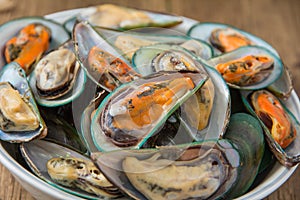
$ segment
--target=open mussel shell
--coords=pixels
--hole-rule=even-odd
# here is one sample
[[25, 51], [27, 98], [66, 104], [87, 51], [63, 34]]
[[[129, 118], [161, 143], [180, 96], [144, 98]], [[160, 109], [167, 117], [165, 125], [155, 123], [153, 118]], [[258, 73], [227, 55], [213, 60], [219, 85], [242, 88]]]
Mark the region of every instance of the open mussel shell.
[[240, 154], [241, 158], [240, 162], [244, 164], [240, 169], [239, 174], [240, 177], [234, 187], [230, 191], [228, 195], [227, 193], [227, 198], [230, 199], [240, 196], [248, 190], [252, 184], [256, 176], [259, 171], [259, 168], [263, 158], [265, 145], [263, 131], [258, 120], [250, 115], [245, 113], [234, 113], [230, 118], [229, 126], [223, 138], [230, 140], [235, 146]]
[[[154, 74], [141, 78], [119, 87], [103, 100], [92, 120], [91, 129], [91, 133], [96, 147], [101, 151], [108, 151], [125, 148], [138, 148], [152, 135], [159, 129], [168, 118], [178, 107], [198, 90], [208, 78], [206, 72], [199, 73], [191, 72], [159, 72]], [[141, 114], [145, 117], [140, 118]], [[134, 113], [143, 113], [137, 115]]]
[[22, 131], [6, 132], [2, 130], [0, 132], [0, 139], [6, 141], [16, 143], [25, 142], [29, 141], [38, 137], [45, 137], [47, 133], [47, 128], [45, 123], [40, 114], [33, 95], [28, 84], [24, 70], [16, 63], [12, 62], [3, 67], [0, 73], [0, 82], [8, 82], [12, 87], [18, 91], [20, 95], [27, 99], [29, 105], [32, 109], [36, 116], [39, 124], [38, 127], [34, 130]]
[[[97, 32], [102, 36], [110, 43], [121, 51], [125, 56], [125, 57], [131, 61], [133, 54], [141, 47], [161, 43], [168, 44], [179, 45], [185, 48], [194, 53], [198, 56], [206, 60], [213, 56], [213, 51], [211, 46], [207, 43], [203, 41], [197, 39], [193, 39], [177, 31], [170, 29], [147, 28], [141, 29], [142, 32], [138, 32], [140, 29], [136, 29], [133, 31], [127, 31], [125, 32], [108, 29], [101, 27], [94, 27]], [[155, 32], [164, 31], [164, 34], [157, 33]]]
[[[209, 60], [207, 62], [210, 66], [215, 67], [219, 64], [228, 62], [248, 56], [254, 55], [255, 56], [266, 56], [272, 59], [273, 59], [273, 65], [272, 69], [268, 69], [268, 73], [269, 73], [266, 77], [258, 82], [252, 84], [246, 85], [239, 85], [227, 82], [228, 85], [233, 88], [245, 90], [251, 90], [264, 88], [270, 85], [276, 81], [281, 75], [284, 67], [282, 62], [278, 57], [268, 50], [262, 47], [256, 46], [244, 46], [246, 47], [241, 47], [233, 51], [220, 55]], [[261, 74], [259, 74], [254, 75], [257, 76]]]
[[[200, 141], [210, 139], [217, 139], [222, 138], [228, 125], [231, 112], [231, 98], [229, 90], [224, 80], [216, 70], [206, 66], [206, 70], [209, 76], [209, 80], [211, 80], [213, 85], [213, 90], [205, 91], [203, 92], [209, 92], [214, 94], [207, 95], [213, 98], [208, 101], [213, 101], [212, 107], [208, 116], [209, 118], [207, 124], [203, 129], [199, 129], [195, 132], [194, 130], [189, 132], [196, 141]], [[195, 108], [197, 106], [193, 104], [187, 104], [186, 107], [190, 107], [195, 110], [190, 113], [188, 112], [184, 115], [191, 115], [189, 123], [193, 123], [193, 120], [197, 121], [196, 119], [201, 117], [202, 110], [197, 111]], [[203, 94], [200, 91], [204, 85], [194, 94], [199, 95], [198, 99], [203, 100], [204, 96], [208, 96]], [[193, 116], [192, 113], [196, 114], [196, 116]], [[180, 118], [182, 121], [183, 119], [181, 116]], [[192, 125], [187, 125], [190, 126]]]
[[[72, 39], [60, 45], [60, 47], [48, 53], [37, 63], [37, 67], [30, 73], [29, 83], [36, 100], [38, 104], [47, 107], [56, 107], [64, 105], [69, 103], [78, 97], [83, 91], [85, 87], [86, 79], [86, 74], [84, 70], [79, 65], [75, 56], [74, 49], [74, 45]], [[46, 85], [47, 89], [46, 90], [38, 89], [37, 82], [37, 77], [46, 81], [39, 81]], [[39, 66], [40, 62], [43, 68], [42, 75], [40, 75], [41, 71]], [[52, 76], [48, 77], [47, 74], [51, 72]], [[53, 69], [52, 73], [49, 69]], [[42, 91], [43, 95], [39, 92]]]
[[[133, 56], [133, 64], [142, 75], [148, 75], [160, 70], [171, 71], [178, 71], [179, 69], [169, 67], [169, 62], [173, 57], [189, 66], [189, 70], [202, 71], [204, 66], [209, 76], [208, 81], [194, 94], [196, 95], [199, 103], [193, 103], [188, 101], [182, 106], [186, 108], [184, 112], [185, 117], [179, 116], [179, 120], [183, 123], [187, 123], [186, 125], [193, 138], [199, 141], [205, 139], [219, 138], [223, 135], [227, 125], [230, 113], [230, 99], [229, 90], [224, 80], [217, 71], [199, 60], [196, 56], [192, 54], [185, 49], [177, 45], [161, 44], [155, 44], [157, 45], [146, 46], [139, 49]], [[201, 125], [202, 121], [207, 121], [207, 125]], [[205, 86], [211, 82], [211, 85]], [[215, 120], [219, 123], [216, 125]], [[205, 120], [202, 118], [209, 118]], [[207, 112], [206, 116], [203, 115]], [[206, 134], [208, 132], [211, 134]]]
[[208, 199], [214, 199], [222, 197], [232, 188], [238, 178], [238, 169], [240, 167], [240, 157], [238, 152], [228, 140], [208, 141], [200, 143], [196, 143], [150, 149], [128, 150], [105, 152], [104, 153], [98, 152], [92, 154], [92, 158], [107, 178], [129, 196], [135, 199], [187, 199], [191, 198]]
[[[23, 157], [30, 168], [37, 176], [51, 185], [64, 191], [82, 198], [89, 199], [107, 199], [107, 198], [91, 194], [81, 190], [73, 188], [71, 188], [58, 184], [52, 180], [49, 174], [48, 175], [47, 163], [50, 159], [55, 158], [72, 158], [72, 157], [84, 160], [90, 162], [90, 159], [87, 157], [70, 148], [48, 141], [44, 140], [36, 140], [28, 143], [22, 143], [20, 147], [21, 152]], [[65, 176], [68, 177], [68, 172], [66, 172]]]
[[[209, 39], [210, 37], [212, 32], [217, 29], [222, 29], [229, 28], [235, 31], [248, 38], [254, 45], [261, 46], [267, 49], [277, 56], [279, 56], [276, 50], [269, 44], [260, 38], [249, 33], [232, 26], [226, 24], [216, 23], [204, 22], [206, 23], [200, 23], [196, 24], [190, 28], [187, 34], [189, 36], [193, 38], [196, 38], [207, 42], [210, 43]], [[214, 49], [216, 54], [220, 54], [220, 51], [215, 48]]]
[[[249, 91], [241, 91], [242, 100], [246, 107], [253, 116], [256, 116], [264, 130], [266, 140], [271, 150], [281, 164], [288, 167], [292, 167], [300, 162], [300, 126], [299, 122], [295, 116], [285, 105], [285, 104], [278, 99], [279, 102], [292, 127], [292, 131], [294, 130], [293, 136], [297, 135], [292, 142], [288, 146], [284, 148], [280, 146], [278, 142], [274, 139], [269, 129], [267, 124], [264, 123], [256, 113], [252, 105], [256, 103], [251, 101], [254, 101], [250, 99], [250, 95], [252, 95], [255, 93], [262, 92], [265, 90], [258, 90], [253, 92]], [[290, 99], [291, 107], [294, 111], [299, 112], [299, 108], [295, 108], [295, 102], [299, 102], [300, 100]], [[266, 117], [271, 118], [267, 116], [268, 111], [261, 111], [265, 113]], [[269, 125], [273, 126], [273, 121], [271, 121]], [[295, 95], [294, 98], [298, 98]], [[286, 137], [289, 138], [289, 136]], [[282, 124], [277, 124], [280, 125]]]
[[272, 91], [275, 95], [283, 99], [286, 99], [290, 97], [291, 93], [293, 90], [293, 83], [291, 74], [287, 66], [284, 66], [282, 74], [274, 83], [269, 86], [268, 85], [268, 90]]
[[[96, 84], [106, 90], [110, 92], [116, 87], [123, 83], [126, 78], [134, 79], [138, 77], [138, 74], [132, 69], [130, 65], [124, 57], [116, 50], [102, 37], [93, 29], [91, 25], [86, 22], [81, 22], [76, 24], [73, 30], [73, 38], [75, 46], [75, 53], [81, 65], [85, 70], [90, 79]], [[108, 64], [114, 63], [122, 65], [118, 67], [127, 66], [126, 73], [127, 77], [117, 74], [118, 72], [115, 68], [113, 73], [107, 64], [109, 62], [109, 58], [111, 63]], [[91, 66], [90, 61], [90, 52], [94, 57], [101, 56], [101, 60], [94, 62], [99, 64], [96, 67], [101, 69], [94, 69], [95, 66]], [[95, 54], [90, 50], [95, 50]], [[97, 54], [98, 49], [101, 53]]]
[[99, 151], [95, 145], [91, 134], [91, 125], [92, 119], [97, 109], [103, 100], [108, 94], [109, 93], [104, 90], [101, 92], [99, 92], [95, 98], [91, 100], [91, 101], [89, 104], [84, 110], [81, 117], [80, 125], [80, 129], [81, 129], [80, 133], [87, 148], [89, 152], [94, 152]]
[[[0, 51], [3, 52], [4, 50], [5, 44], [8, 40], [17, 35], [18, 32], [24, 27], [29, 24], [34, 23], [40, 23], [48, 27], [51, 31], [51, 39], [50, 43], [49, 50], [57, 48], [60, 45], [69, 39], [70, 39], [69, 33], [63, 28], [63, 26], [51, 20], [46, 19], [42, 17], [23, 17], [25, 18], [20, 18], [9, 21], [0, 26], [0, 35], [1, 39], [0, 44]], [[3, 67], [6, 63], [4, 56], [0, 56], [0, 68]]]
[[197, 56], [186, 49], [178, 45], [164, 44], [155, 44], [153, 45], [145, 46], [141, 48], [135, 52], [132, 58], [132, 62], [137, 72], [138, 72], [144, 76], [154, 73], [158, 71], [178, 71], [182, 70], [191, 71], [204, 71], [203, 67], [208, 65], [203, 62], [197, 58]]
[[[102, 26], [107, 28], [111, 28], [119, 30], [127, 30], [136, 28], [147, 27], [170, 27], [179, 24], [183, 21], [181, 17], [173, 15], [155, 12], [151, 11], [139, 10], [133, 8], [129, 8], [116, 5], [108, 4], [98, 5], [100, 6], [91, 7], [87, 8], [80, 13], [77, 17], [78, 20], [83, 21], [87, 21], [95, 26]], [[71, 31], [77, 18], [72, 18], [66, 22], [64, 26], [65, 26], [67, 30]]]

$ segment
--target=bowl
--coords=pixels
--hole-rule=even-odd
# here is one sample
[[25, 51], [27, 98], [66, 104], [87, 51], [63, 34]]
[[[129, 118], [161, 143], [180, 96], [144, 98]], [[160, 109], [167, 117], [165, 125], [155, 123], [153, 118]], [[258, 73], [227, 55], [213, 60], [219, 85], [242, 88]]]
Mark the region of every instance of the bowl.
[[[39, 199], [63, 199], [67, 200], [82, 199], [78, 197], [65, 192], [45, 182], [36, 176], [28, 169], [25, 166], [18, 162], [17, 145], [15, 144], [11, 144], [4, 142], [0, 142], [0, 161], [11, 173], [16, 179], [34, 198]], [[238, 200], [255, 199], [263, 199], [281, 186], [293, 173], [296, 170], [297, 166], [291, 168], [287, 168], [283, 166], [276, 162], [269, 172], [262, 180], [259, 184], [243, 195], [237, 198]], [[45, 16], [46, 18], [51, 19], [60, 23], [64, 22], [72, 16], [75, 16], [77, 13], [82, 11], [84, 9], [76, 9], [55, 13]], [[293, 113], [293, 114], [299, 118], [300, 114], [300, 103], [296, 93], [293, 91], [290, 98], [288, 99], [286, 103], [288, 107]], [[176, 30], [181, 31], [186, 31], [194, 24], [198, 22], [188, 18], [183, 17], [184, 21], [182, 24], [176, 27]]]

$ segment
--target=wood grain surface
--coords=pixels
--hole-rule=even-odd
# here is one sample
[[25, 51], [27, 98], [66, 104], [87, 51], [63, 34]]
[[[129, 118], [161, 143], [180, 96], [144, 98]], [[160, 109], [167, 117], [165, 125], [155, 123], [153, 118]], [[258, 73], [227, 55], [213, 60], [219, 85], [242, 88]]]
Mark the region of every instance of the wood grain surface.
[[[292, 73], [294, 81], [294, 86], [297, 93], [300, 94], [300, 85], [298, 81], [300, 78], [300, 8], [300, 0], [230, 0], [149, 0], [114, 0], [112, 1], [88, 0], [0, 0], [0, 23], [2, 23], [18, 17], [29, 16], [37, 16], [70, 9], [83, 7], [105, 3], [115, 3], [121, 5], [145, 9], [172, 13], [192, 18], [203, 22], [205, 21], [227, 23], [252, 33], [265, 40], [275, 47], [285, 63], [289, 68]], [[18, 200], [16, 199], [29, 200], [34, 198], [23, 189], [19, 183], [15, 180], [8, 170], [0, 164], [0, 200]], [[299, 190], [300, 192], [300, 169], [298, 168], [291, 178], [276, 191], [266, 198], [268, 200], [300, 200]]]

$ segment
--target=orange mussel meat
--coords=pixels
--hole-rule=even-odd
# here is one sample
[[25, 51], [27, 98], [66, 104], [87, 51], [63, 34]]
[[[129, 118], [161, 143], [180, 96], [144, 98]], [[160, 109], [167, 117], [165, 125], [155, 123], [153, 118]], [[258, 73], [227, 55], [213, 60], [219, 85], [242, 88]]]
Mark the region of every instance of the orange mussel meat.
[[17, 36], [12, 38], [6, 43], [5, 50], [5, 58], [8, 63], [15, 61], [24, 69], [27, 75], [31, 70], [33, 64], [39, 60], [44, 52], [48, 49], [50, 43], [51, 33], [49, 28], [41, 24], [35, 23], [28, 25], [21, 30]]
[[265, 90], [255, 91], [251, 96], [251, 101], [255, 111], [258, 116], [264, 123], [268, 128], [271, 134], [274, 139], [282, 148], [286, 148], [296, 137], [296, 130], [289, 116], [283, 107], [280, 102], [274, 95], [269, 92]]
[[189, 77], [183, 77], [181, 78], [176, 78], [172, 80], [167, 80], [155, 82], [149, 82], [133, 88], [131, 89], [125, 89], [124, 92], [130, 92], [126, 95], [124, 94], [121, 99], [113, 103], [109, 103], [102, 113], [100, 123], [105, 134], [106, 135], [111, 138], [113, 143], [118, 146], [130, 146], [134, 145], [148, 133], [153, 129], [153, 125], [158, 123], [161, 118], [165, 116], [176, 102], [189, 91], [193, 90], [195, 86], [193, 80]]
[[223, 29], [215, 29], [211, 34], [210, 41], [212, 44], [214, 46], [222, 52], [228, 52], [236, 49], [243, 46], [253, 45], [254, 43], [246, 37], [238, 32], [230, 28], [225, 28]]
[[274, 60], [270, 57], [266, 56], [261, 56], [249, 55], [238, 59], [216, 65], [216, 68], [226, 81], [226, 82], [237, 85], [242, 86], [252, 85], [256, 83], [260, 82], [267, 77], [268, 77], [271, 72], [272, 72]]
[[103, 85], [108, 89], [112, 91], [113, 90], [119, 85], [119, 81], [121, 83], [129, 82], [141, 76], [137, 73], [128, 65], [122, 60], [101, 49], [100, 48], [95, 46], [90, 51], [88, 57], [88, 61], [90, 69], [89, 68], [90, 72], [94, 78], [98, 79], [98, 82]]

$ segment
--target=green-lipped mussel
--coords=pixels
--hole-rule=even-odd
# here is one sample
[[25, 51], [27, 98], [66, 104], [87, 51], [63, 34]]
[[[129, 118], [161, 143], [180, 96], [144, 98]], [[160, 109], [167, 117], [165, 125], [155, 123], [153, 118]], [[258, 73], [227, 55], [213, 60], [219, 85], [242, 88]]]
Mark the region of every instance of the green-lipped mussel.
[[27, 163], [33, 172], [42, 179], [54, 186], [77, 196], [88, 199], [111, 198], [121, 196], [119, 190], [106, 179], [95, 166], [89, 158], [74, 150], [52, 142], [41, 140], [36, 140], [28, 143], [23, 143], [20, 147], [21, 152]]
[[150, 34], [146, 31], [153, 32], [160, 31], [160, 29], [148, 28], [150, 29], [143, 29], [142, 33], [131, 31], [123, 32], [106, 29], [99, 27], [95, 27], [95, 30], [103, 37], [113, 46], [117, 48], [123, 53], [125, 57], [131, 61], [133, 54], [141, 47], [156, 44], [161, 44], [163, 43], [168, 44], [179, 45], [194, 53], [198, 56], [206, 60], [213, 56], [212, 47], [208, 44], [206, 42], [188, 37], [177, 31], [169, 29], [165, 30], [164, 34]]
[[[245, 114], [238, 114], [233, 120], [231, 127], [227, 133], [228, 139], [203, 141], [202, 142], [156, 148], [157, 149], [121, 150], [106, 152], [99, 152], [93, 153], [91, 157], [96, 163], [104, 175], [113, 183], [129, 196], [135, 199], [186, 199], [190, 198], [211, 199], [223, 198], [226, 199], [234, 198], [247, 190], [252, 183], [261, 161], [264, 150], [264, 141], [262, 131], [257, 120], [249, 115]], [[245, 138], [249, 138], [249, 133], [251, 135], [249, 143], [245, 143]], [[240, 120], [242, 120], [242, 124], [238, 124]], [[236, 131], [237, 126], [241, 129]], [[250, 177], [248, 173], [252, 173]]]
[[226, 81], [229, 86], [234, 88], [246, 90], [265, 88], [273, 83], [281, 76], [283, 69], [283, 65], [280, 59], [276, 56], [266, 49], [258, 46], [247, 46], [245, 47], [241, 47], [235, 50], [219, 56], [213, 58], [207, 61], [209, 65], [217, 69]]
[[197, 91], [207, 79], [207, 75], [205, 71], [200, 72], [159, 72], [133, 81], [118, 88], [103, 101], [97, 110], [92, 121], [91, 128], [93, 138], [97, 148], [101, 151], [108, 151], [121, 148], [137, 148], [143, 144], [164, 122], [186, 99]]
[[35, 97], [39, 105], [50, 107], [55, 107], [64, 105], [71, 102], [81, 94], [84, 89], [85, 84], [86, 80], [86, 76], [84, 71], [79, 65], [76, 59], [74, 52], [73, 42], [69, 40], [58, 48], [50, 52], [43, 57], [37, 64], [34, 70], [30, 75], [29, 82]]
[[113, 91], [117, 87], [124, 83], [129, 82], [136, 79], [140, 77], [140, 75], [134, 71], [128, 62], [106, 41], [88, 24], [82, 22], [75, 25], [73, 32], [73, 36], [75, 43], [75, 52], [81, 65], [86, 71], [90, 79], [100, 86], [108, 91]]
[[0, 107], [1, 112], [0, 121], [0, 139], [6, 141], [19, 143], [22, 142], [26, 142], [38, 137], [42, 138], [47, 135], [47, 128], [45, 123], [40, 115], [32, 93], [28, 84], [24, 70], [21, 68], [19, 64], [13, 62], [8, 64], [1, 70], [0, 77], [0, 96], [1, 100]]
[[[185, 117], [184, 121], [180, 116], [180, 121], [191, 127], [190, 132], [193, 137], [197, 140], [203, 140], [203, 138], [219, 138], [224, 132], [228, 121], [228, 117], [230, 114], [230, 100], [229, 91], [224, 81], [217, 71], [211, 68], [195, 55], [178, 45], [160, 44], [154, 44], [156, 45], [151, 45], [140, 48], [133, 56], [132, 62], [137, 69], [137, 71], [143, 75], [148, 75], [160, 71], [177, 71], [181, 70], [194, 71], [201, 71], [204, 67], [210, 77], [202, 87], [196, 92], [194, 97], [196, 99], [191, 98], [183, 104], [183, 114]], [[218, 119], [219, 122], [217, 126], [209, 119]], [[205, 134], [208, 132], [212, 134]]]
[[[125, 30], [144, 27], [169, 27], [174, 26], [181, 23], [182, 21], [181, 17], [173, 15], [147, 11], [145, 11], [109, 4], [105, 4], [97, 6], [88, 8], [83, 12], [77, 16], [77, 20], [83, 21], [87, 21], [93, 25], [116, 29], [121, 30]], [[73, 27], [76, 20], [75, 18], [73, 18], [69, 20], [65, 23], [65, 28], [71, 32]]]
[[[27, 17], [15, 19], [1, 25], [0, 30], [0, 34], [1, 38], [0, 47], [4, 49], [6, 43], [10, 40], [15, 40], [10, 42], [7, 47], [7, 56], [8, 60], [6, 60], [4, 54], [0, 58], [0, 67], [2, 68], [7, 62], [14, 61], [18, 62], [22, 66], [24, 67], [26, 74], [29, 74], [34, 67], [37, 60], [39, 60], [44, 52], [57, 48], [61, 44], [71, 38], [63, 26], [51, 20], [46, 19], [42, 17]], [[27, 26], [26, 30], [30, 29], [29, 32], [25, 30], [25, 32], [20, 35], [19, 39], [12, 39], [13, 37], [18, 35], [19, 30]], [[38, 35], [42, 36], [44, 41], [36, 40], [37, 36]], [[33, 34], [35, 30], [37, 33]], [[35, 35], [33, 38], [32, 35]]]
[[258, 118], [261, 123], [261, 125], [264, 129], [266, 141], [267, 141], [270, 148], [280, 163], [286, 166], [290, 167], [296, 165], [300, 160], [300, 151], [299, 147], [300, 139], [299, 132], [300, 134], [300, 125], [294, 116], [285, 106], [280, 100], [271, 93], [266, 90], [259, 90], [252, 92], [242, 92], [242, 99], [246, 106], [252, 114]]

